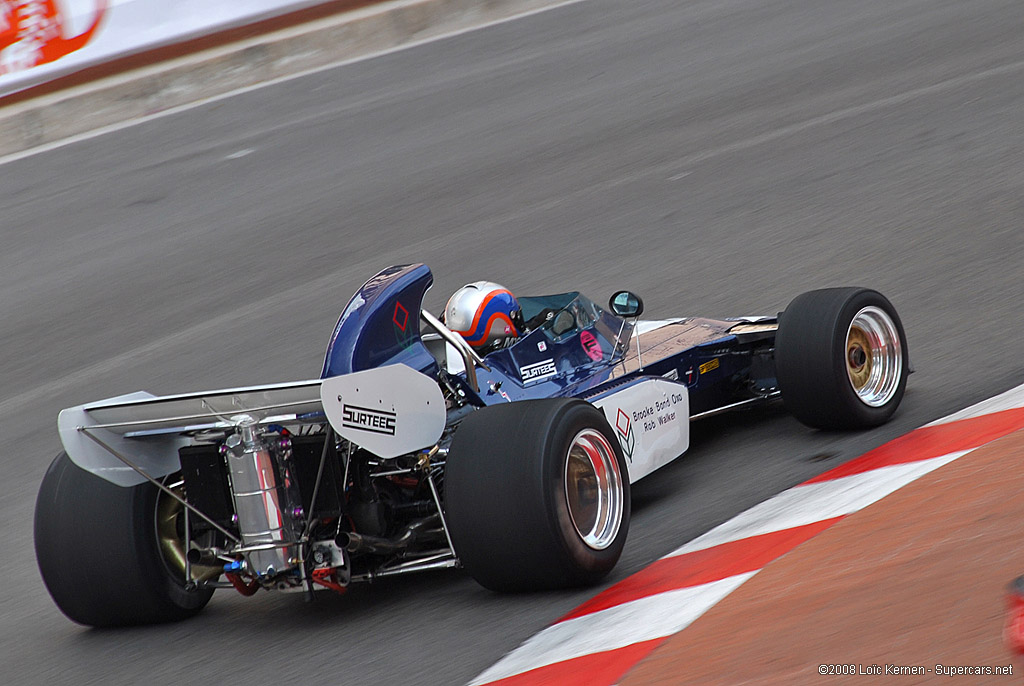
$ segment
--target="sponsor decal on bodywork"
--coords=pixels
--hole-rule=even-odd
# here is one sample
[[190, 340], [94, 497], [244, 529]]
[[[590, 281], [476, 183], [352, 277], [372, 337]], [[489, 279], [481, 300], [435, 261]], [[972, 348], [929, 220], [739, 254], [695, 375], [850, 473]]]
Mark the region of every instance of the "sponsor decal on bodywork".
[[635, 444], [635, 437], [632, 428], [632, 424], [629, 415], [619, 407], [617, 412], [616, 423], [615, 425], [618, 438], [624, 454], [627, 459], [632, 463], [632, 455]]
[[407, 349], [414, 345], [419, 339], [415, 327], [409, 326], [410, 312], [401, 302], [396, 300], [392, 318], [393, 332], [396, 340], [403, 349]]
[[602, 360], [603, 354], [600, 344], [594, 335], [589, 331], [582, 331], [580, 335], [580, 341], [583, 349], [591, 360], [596, 362]]
[[632, 410], [631, 417], [634, 422], [643, 422], [643, 432], [654, 431], [658, 426], [667, 424], [676, 420], [677, 416], [674, 406], [685, 401], [685, 396], [680, 393], [672, 393], [666, 397], [642, 408]]
[[396, 301], [393, 317], [393, 322], [397, 328], [405, 333], [408, 320], [408, 311], [400, 302]]
[[720, 358], [715, 358], [700, 365], [699, 370], [701, 375], [719, 368], [720, 364]]
[[[416, 371], [403, 364], [395, 364], [321, 379], [320, 397], [327, 419], [339, 436], [381, 458], [387, 459], [432, 446], [441, 437], [446, 421], [446, 404], [436, 379]], [[415, 330], [414, 322], [410, 320], [408, 330]]]
[[681, 384], [659, 377], [649, 377], [632, 384], [615, 389], [591, 402], [602, 409], [618, 440], [624, 456], [628, 458], [629, 476], [631, 483], [669, 462], [687, 449], [689, 440], [689, 408], [687, 388]]
[[556, 369], [553, 358], [521, 367], [519, 371], [523, 383], [528, 382], [537, 381], [555, 375], [557, 370]]
[[692, 387], [696, 382], [699, 376], [695, 367], [691, 364], [687, 369], [685, 373], [685, 382], [688, 387]]
[[394, 436], [396, 427], [397, 413], [346, 404], [342, 404], [342, 425], [347, 428]]

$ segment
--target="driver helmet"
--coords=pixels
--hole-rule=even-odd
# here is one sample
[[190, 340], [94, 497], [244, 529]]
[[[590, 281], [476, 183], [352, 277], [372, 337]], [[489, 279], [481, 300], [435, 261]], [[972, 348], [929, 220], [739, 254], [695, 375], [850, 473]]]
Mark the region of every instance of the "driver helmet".
[[455, 292], [448, 301], [445, 310], [446, 325], [453, 331], [461, 335], [473, 349], [484, 353], [510, 345], [518, 338], [521, 321], [521, 308], [515, 296], [501, 285], [486, 281], [478, 281], [466, 285]]

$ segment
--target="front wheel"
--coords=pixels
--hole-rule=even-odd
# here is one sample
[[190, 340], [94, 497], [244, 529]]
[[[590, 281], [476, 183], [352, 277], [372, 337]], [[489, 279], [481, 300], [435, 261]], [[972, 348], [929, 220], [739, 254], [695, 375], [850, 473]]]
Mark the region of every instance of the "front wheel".
[[804, 293], [793, 300], [780, 317], [775, 349], [777, 379], [785, 406], [801, 422], [814, 428], [843, 429], [876, 426], [889, 420], [903, 399], [909, 370], [906, 337], [899, 317], [891, 303], [877, 291], [863, 288], [831, 288]]
[[481, 409], [467, 417], [457, 430], [448, 457], [445, 476], [445, 501], [447, 521], [456, 551], [465, 568], [482, 586], [499, 591], [537, 590], [594, 584], [610, 572], [620, 557], [626, 538], [630, 514], [630, 495], [627, 469], [617, 441], [600, 410], [582, 400], [549, 399], [520, 402]]
[[181, 508], [149, 482], [133, 487], [119, 487], [77, 466], [62, 452], [53, 462], [43, 479], [36, 505], [34, 525], [36, 556], [44, 582], [59, 609], [74, 622], [89, 626], [104, 627], [177, 621], [198, 613], [208, 603], [213, 591], [186, 588], [184, 581], [184, 554], [180, 532]]

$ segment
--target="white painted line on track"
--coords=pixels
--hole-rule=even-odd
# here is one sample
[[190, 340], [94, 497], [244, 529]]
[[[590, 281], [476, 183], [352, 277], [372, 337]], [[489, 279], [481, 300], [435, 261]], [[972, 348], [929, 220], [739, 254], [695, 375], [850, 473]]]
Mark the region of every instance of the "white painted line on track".
[[864, 508], [930, 472], [972, 451], [964, 450], [925, 460], [888, 466], [828, 481], [796, 486], [749, 509], [670, 553], [666, 557], [680, 555], [759, 535], [780, 531], [850, 514]]
[[946, 424], [956, 421], [1016, 408], [1024, 407], [1024, 384], [1008, 390], [998, 395], [980, 402], [962, 410], [924, 425], [926, 427]]
[[[979, 81], [1015, 74], [1024, 70], [1024, 59], [973, 73], [947, 79], [943, 81], [865, 103], [836, 110], [735, 142], [684, 156], [670, 162], [619, 177], [590, 187], [588, 191], [603, 191], [653, 174], [661, 176], [671, 174], [673, 179], [679, 179], [689, 174], [689, 170], [681, 168], [776, 141], [816, 127], [837, 122], [886, 108], [906, 104], [920, 98], [943, 93], [970, 85]], [[567, 0], [558, 4], [532, 10], [494, 21], [458, 30], [361, 56], [347, 59], [237, 89], [141, 117], [110, 125], [23, 151], [0, 157], [0, 166], [77, 143], [85, 141], [264, 88], [333, 69], [410, 49], [563, 7], [581, 3], [587, 0]], [[541, 209], [549, 209], [561, 203], [554, 201]]]
[[886, 108], [902, 105], [924, 97], [940, 94], [970, 85], [978, 81], [1012, 75], [1024, 70], [1024, 59], [977, 72], [947, 79], [930, 85], [908, 90], [901, 93], [861, 104], [843, 108], [788, 125], [739, 141], [706, 151], [692, 154], [677, 159], [672, 166], [665, 165], [663, 173], [676, 171], [676, 177], [683, 173], [679, 168], [779, 140], [819, 126], [835, 123]]
[[471, 686], [484, 684], [529, 670], [586, 655], [611, 650], [644, 641], [669, 636], [683, 629], [756, 573], [748, 572], [705, 584], [661, 593], [580, 617], [554, 624], [527, 641], [519, 650], [513, 652], [471, 681]]

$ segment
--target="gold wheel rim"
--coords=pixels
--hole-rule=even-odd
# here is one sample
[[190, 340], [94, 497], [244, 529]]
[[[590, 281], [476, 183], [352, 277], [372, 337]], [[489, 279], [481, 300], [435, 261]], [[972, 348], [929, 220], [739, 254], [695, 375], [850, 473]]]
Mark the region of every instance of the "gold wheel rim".
[[847, 368], [851, 382], [856, 390], [864, 389], [870, 379], [872, 366], [871, 343], [866, 333], [861, 328], [851, 327], [847, 340]]
[[[185, 542], [181, 530], [185, 509], [181, 502], [159, 490], [157, 497], [156, 512], [156, 532], [159, 548], [164, 561], [170, 570], [181, 577], [186, 583], [214, 579], [223, 571], [220, 567], [205, 565], [191, 565], [191, 579], [186, 574], [186, 555]], [[169, 486], [169, 490], [180, 498], [184, 498], [184, 484], [180, 481]]]

